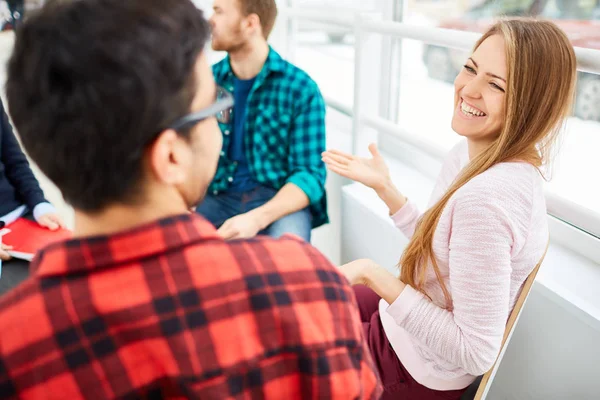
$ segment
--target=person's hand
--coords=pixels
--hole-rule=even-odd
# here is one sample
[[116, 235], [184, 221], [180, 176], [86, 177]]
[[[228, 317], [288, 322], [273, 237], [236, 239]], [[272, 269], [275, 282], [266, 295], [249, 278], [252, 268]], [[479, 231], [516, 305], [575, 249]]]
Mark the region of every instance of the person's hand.
[[217, 233], [226, 240], [251, 238], [257, 235], [262, 228], [257, 216], [250, 212], [248, 212], [231, 218], [225, 221], [222, 226], [218, 229]]
[[360, 259], [338, 267], [352, 285], [363, 285], [368, 287], [372, 290], [389, 304], [392, 304], [402, 292], [406, 286], [403, 282], [387, 270], [369, 259]]
[[363, 158], [348, 154], [335, 150], [326, 151], [322, 155], [322, 159], [331, 171], [360, 183], [375, 190], [377, 194], [384, 202], [388, 206], [391, 216], [396, 213], [407, 203], [407, 198], [402, 195], [392, 182], [389, 174], [389, 170], [383, 158], [379, 152], [375, 144], [370, 144], [368, 148], [373, 158]]
[[57, 230], [65, 227], [64, 223], [59, 215], [55, 213], [48, 213], [43, 215], [39, 218], [38, 223], [40, 226], [45, 227], [53, 231]]
[[383, 188], [390, 179], [389, 174], [389, 170], [383, 158], [379, 152], [375, 144], [371, 144], [368, 148], [373, 158], [364, 158], [352, 155], [336, 150], [330, 150], [322, 153], [322, 159], [330, 170], [340, 175], [363, 184], [366, 186], [376, 190]]
[[11, 258], [10, 254], [7, 252], [13, 248], [14, 247], [5, 244], [1, 244], [0, 249], [0, 259], [4, 261], [10, 260]]
[[359, 259], [343, 265], [339, 267], [339, 269], [352, 285], [363, 284], [361, 285], [369, 286], [367, 275], [371, 269], [375, 269], [380, 267], [373, 260], [367, 259]]

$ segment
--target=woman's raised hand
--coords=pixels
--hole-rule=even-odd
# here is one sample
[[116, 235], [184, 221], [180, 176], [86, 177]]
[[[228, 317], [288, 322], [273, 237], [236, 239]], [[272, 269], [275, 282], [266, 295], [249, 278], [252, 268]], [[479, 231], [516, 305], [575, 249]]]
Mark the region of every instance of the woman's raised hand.
[[383, 158], [379, 152], [375, 144], [370, 144], [368, 148], [373, 158], [364, 158], [349, 154], [336, 150], [328, 150], [322, 154], [322, 159], [331, 171], [342, 176], [363, 184], [377, 191], [381, 190], [390, 181], [389, 170]]

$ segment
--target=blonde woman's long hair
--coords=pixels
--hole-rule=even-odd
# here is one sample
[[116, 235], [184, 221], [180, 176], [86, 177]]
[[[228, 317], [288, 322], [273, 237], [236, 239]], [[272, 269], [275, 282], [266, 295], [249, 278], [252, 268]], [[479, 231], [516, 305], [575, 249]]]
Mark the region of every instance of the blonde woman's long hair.
[[442, 277], [433, 250], [434, 234], [443, 209], [455, 192], [475, 177], [497, 164], [512, 161], [523, 161], [531, 164], [539, 169], [549, 162], [552, 148], [567, 116], [571, 113], [573, 103], [576, 79], [576, 57], [573, 48], [564, 32], [553, 23], [548, 21], [528, 19], [510, 19], [497, 22], [476, 43], [474, 51], [491, 35], [501, 35], [504, 39], [508, 73], [505, 103], [506, 116], [500, 133], [496, 140], [469, 163], [441, 198], [422, 216], [412, 237], [400, 260], [401, 271], [400, 278], [403, 282], [426, 294], [424, 287], [429, 266], [433, 268], [444, 295], [447, 309], [452, 309], [451, 297]]

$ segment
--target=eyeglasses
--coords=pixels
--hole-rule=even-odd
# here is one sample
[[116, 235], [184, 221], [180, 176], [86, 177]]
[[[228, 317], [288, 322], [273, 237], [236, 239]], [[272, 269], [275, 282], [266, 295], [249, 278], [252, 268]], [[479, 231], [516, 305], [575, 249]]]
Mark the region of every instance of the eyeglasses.
[[190, 127], [208, 118], [216, 117], [218, 122], [223, 123], [229, 123], [231, 119], [231, 113], [234, 103], [234, 99], [232, 94], [220, 86], [217, 86], [215, 103], [203, 109], [184, 116], [180, 118], [168, 127], [176, 131], [192, 128]]

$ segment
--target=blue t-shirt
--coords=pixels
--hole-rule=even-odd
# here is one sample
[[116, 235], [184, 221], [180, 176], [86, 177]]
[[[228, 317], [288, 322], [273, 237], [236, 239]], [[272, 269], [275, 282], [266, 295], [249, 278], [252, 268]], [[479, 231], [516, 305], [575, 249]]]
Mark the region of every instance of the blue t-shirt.
[[259, 185], [253, 178], [249, 169], [245, 151], [244, 141], [245, 131], [244, 127], [246, 118], [247, 102], [249, 94], [256, 79], [242, 80], [234, 77], [234, 111], [233, 115], [234, 119], [232, 136], [230, 146], [228, 150], [229, 158], [237, 162], [237, 168], [233, 178], [233, 182], [228, 191], [233, 192], [238, 192], [247, 191]]

